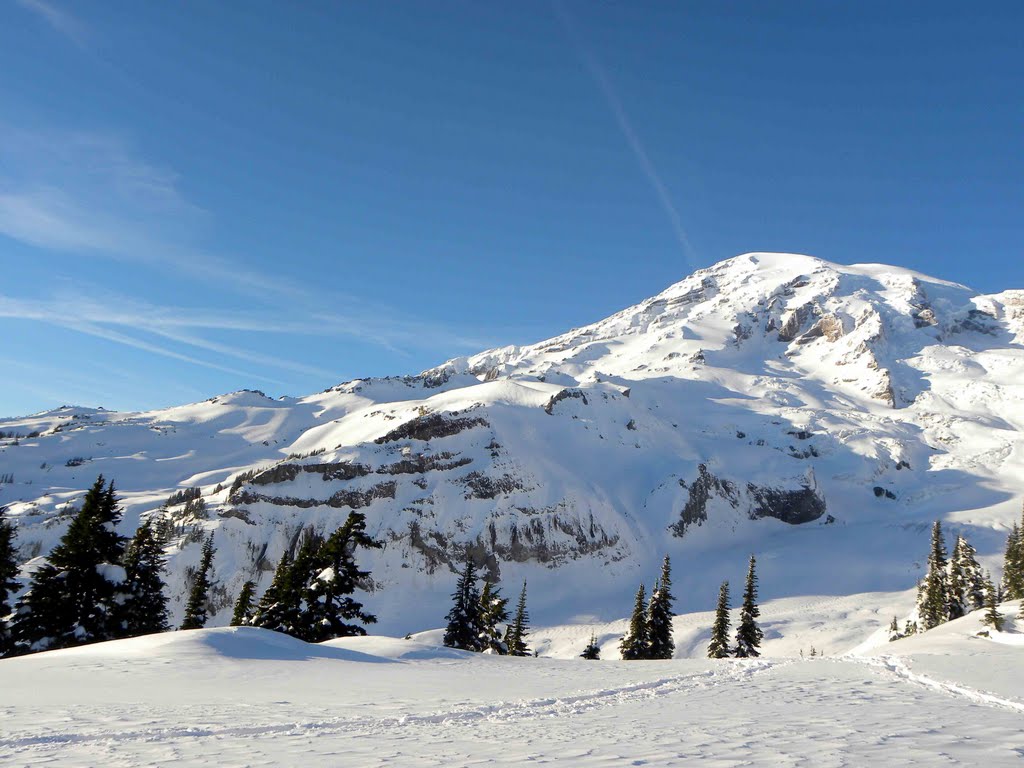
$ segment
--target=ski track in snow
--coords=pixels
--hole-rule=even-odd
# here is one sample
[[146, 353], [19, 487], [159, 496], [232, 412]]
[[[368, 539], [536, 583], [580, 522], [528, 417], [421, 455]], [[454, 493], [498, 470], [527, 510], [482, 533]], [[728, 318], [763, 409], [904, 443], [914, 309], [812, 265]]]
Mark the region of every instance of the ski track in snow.
[[896, 656], [865, 657], [843, 656], [844, 660], [856, 661], [877, 669], [883, 669], [898, 679], [975, 703], [1007, 709], [1024, 714], [1024, 702], [1015, 701], [946, 681], [941, 681], [912, 671], [902, 659]]
[[187, 738], [218, 738], [310, 734], [347, 734], [365, 736], [401, 728], [436, 725], [456, 725], [483, 721], [508, 723], [541, 718], [569, 717], [600, 708], [616, 707], [661, 697], [707, 690], [729, 683], [741, 683], [771, 668], [789, 665], [792, 661], [753, 660], [725, 665], [721, 668], [698, 673], [673, 676], [622, 687], [601, 689], [564, 697], [553, 697], [469, 707], [443, 712], [376, 718], [332, 718], [323, 720], [274, 724], [259, 726], [214, 728], [192, 727], [147, 729], [117, 732], [108, 730], [82, 733], [59, 733], [0, 740], [0, 750], [17, 750], [34, 747], [96, 742], [159, 741]]

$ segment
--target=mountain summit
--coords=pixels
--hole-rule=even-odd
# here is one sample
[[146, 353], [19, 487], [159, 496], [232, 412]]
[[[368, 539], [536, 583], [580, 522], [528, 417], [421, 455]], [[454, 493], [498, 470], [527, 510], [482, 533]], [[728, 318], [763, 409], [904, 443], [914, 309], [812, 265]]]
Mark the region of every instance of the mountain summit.
[[[25, 560], [45, 554], [66, 527], [67, 511], [99, 473], [115, 480], [124, 497], [126, 527], [148, 517], [166, 522], [172, 589], [180, 597], [206, 531], [216, 532], [215, 623], [226, 623], [232, 598], [248, 578], [265, 588], [277, 561], [307, 529], [332, 530], [353, 508], [366, 512], [369, 532], [387, 544], [366, 562], [374, 577], [369, 605], [389, 631], [437, 625], [458, 564], [468, 550], [496, 581], [530, 579], [537, 617], [564, 618], [576, 612], [622, 615], [637, 581], [651, 579], [664, 551], [674, 556], [680, 611], [710, 606], [719, 580], [737, 574], [749, 551], [757, 551], [766, 596], [906, 590], [914, 585], [926, 543], [920, 531], [937, 517], [968, 533], [983, 556], [995, 554], [1024, 492], [1024, 290], [988, 295], [900, 268], [873, 264], [842, 266], [802, 255], [753, 253], [718, 263], [607, 319], [533, 345], [504, 347], [449, 361], [413, 377], [353, 380], [307, 398], [271, 400], [256, 392], [235, 393], [188, 406], [144, 413], [64, 408], [0, 423], [0, 503], [9, 505]], [[198, 486], [206, 510], [166, 501], [172, 493]]]

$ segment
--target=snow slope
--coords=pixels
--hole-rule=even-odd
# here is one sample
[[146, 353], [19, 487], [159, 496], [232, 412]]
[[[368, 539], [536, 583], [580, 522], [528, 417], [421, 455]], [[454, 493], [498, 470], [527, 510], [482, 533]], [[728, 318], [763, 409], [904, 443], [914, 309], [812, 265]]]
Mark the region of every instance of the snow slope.
[[[924, 636], [891, 644], [884, 655], [790, 659], [642, 662], [535, 659], [466, 654], [420, 642], [378, 637], [341, 640], [319, 647], [257, 629], [216, 629], [172, 633], [0, 661], [0, 766], [160, 765], [337, 766], [517, 765], [558, 762], [575, 766], [704, 764], [714, 766], [763, 765], [1018, 765], [1021, 758], [1020, 725], [1024, 702], [1024, 668], [1020, 646], [972, 637], [972, 617], [948, 625], [944, 638]], [[976, 668], [957, 663], [967, 652], [980, 658]], [[993, 676], [984, 671], [999, 669], [1002, 686], [993, 692]], [[1006, 638], [1020, 639], [1019, 625]]]
[[[510, 595], [527, 578], [534, 620], [558, 625], [606, 623], [627, 613], [638, 581], [652, 582], [663, 552], [673, 556], [678, 611], [710, 610], [722, 578], [739, 585], [748, 553], [758, 554], [763, 596], [777, 607], [778, 652], [794, 653], [819, 638], [837, 652], [859, 645], [873, 621], [908, 612], [934, 518], [972, 539], [986, 566], [996, 571], [1007, 528], [1019, 516], [1024, 477], [1024, 290], [981, 296], [963, 286], [885, 265], [843, 266], [790, 254], [747, 254], [715, 265], [610, 318], [533, 345], [503, 348], [453, 360], [417, 376], [353, 381], [309, 397], [274, 400], [254, 391], [233, 393], [195, 404], [142, 414], [68, 408], [0, 422], [0, 431], [25, 437], [0, 439], [0, 499], [17, 523], [27, 573], [60, 537], [74, 504], [98, 473], [114, 478], [124, 497], [126, 534], [143, 518], [173, 518], [179, 534], [168, 543], [169, 587], [179, 614], [189, 568], [198, 561], [200, 537], [213, 530], [216, 540], [214, 624], [225, 624], [241, 582], [254, 577], [266, 588], [275, 563], [306, 527], [330, 531], [354, 508], [366, 513], [370, 531], [387, 545], [364, 560], [374, 575], [367, 603], [381, 617], [380, 630], [398, 634], [438, 625], [454, 581], [452, 570], [468, 548]], [[210, 510], [208, 519], [184, 519], [182, 507], [161, 507], [171, 492], [199, 485]], [[811, 605], [821, 626], [842, 626], [827, 638], [800, 616]]]

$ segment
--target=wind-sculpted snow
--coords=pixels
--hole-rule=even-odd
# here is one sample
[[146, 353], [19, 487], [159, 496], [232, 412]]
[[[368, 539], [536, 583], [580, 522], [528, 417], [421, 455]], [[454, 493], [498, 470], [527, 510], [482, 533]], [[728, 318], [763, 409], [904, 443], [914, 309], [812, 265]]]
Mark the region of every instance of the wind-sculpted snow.
[[[840, 266], [801, 255], [749, 254], [717, 264], [607, 319], [532, 345], [510, 346], [450, 361], [418, 376], [351, 381], [309, 397], [272, 399], [258, 392], [238, 392], [187, 406], [140, 414], [70, 407], [1, 423], [0, 454], [0, 504], [8, 504], [27, 571], [61, 536], [74, 505], [99, 472], [115, 480], [124, 500], [126, 534], [143, 518], [166, 519], [174, 530], [167, 547], [174, 611], [178, 611], [204, 533], [215, 532], [214, 624], [227, 623], [231, 600], [247, 578], [266, 588], [277, 560], [310, 528], [327, 533], [357, 508], [386, 548], [361, 555], [372, 575], [367, 602], [384, 629], [401, 633], [433, 625], [444, 615], [456, 565], [468, 552], [510, 593], [526, 578], [536, 618], [558, 620], [581, 613], [618, 618], [639, 581], [650, 582], [663, 553], [673, 556], [679, 611], [709, 608], [722, 578], [738, 579], [747, 555], [756, 551], [768, 597], [907, 591], [919, 576], [928, 523], [938, 517], [973, 541], [986, 567], [996, 566], [1006, 528], [1018, 516], [1024, 483], [1024, 291], [979, 296], [966, 287], [885, 265]], [[183, 505], [161, 507], [172, 493], [198, 485], [208, 512], [197, 517]]]

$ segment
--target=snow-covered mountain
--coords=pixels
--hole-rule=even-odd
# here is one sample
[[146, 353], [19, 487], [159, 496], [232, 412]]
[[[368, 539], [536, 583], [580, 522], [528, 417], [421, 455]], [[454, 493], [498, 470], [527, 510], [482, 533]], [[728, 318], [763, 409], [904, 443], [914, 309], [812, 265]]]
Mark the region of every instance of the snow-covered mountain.
[[[1024, 476], [1024, 290], [982, 296], [965, 287], [883, 264], [842, 266], [805, 256], [757, 253], [719, 263], [610, 318], [531, 346], [503, 348], [453, 360], [415, 376], [351, 381], [310, 397], [273, 399], [248, 390], [185, 406], [139, 414], [70, 407], [0, 422], [0, 450], [0, 499], [18, 524], [18, 542], [26, 562], [46, 553], [64, 531], [70, 510], [99, 472], [115, 480], [123, 498], [126, 534], [144, 517], [172, 518], [177, 534], [169, 546], [170, 590], [179, 601], [203, 531], [215, 531], [216, 624], [226, 623], [234, 595], [248, 577], [267, 585], [274, 565], [306, 527], [331, 531], [354, 508], [366, 513], [370, 531], [387, 546], [363, 557], [374, 577], [369, 602], [385, 630], [401, 632], [438, 625], [466, 546], [511, 593], [527, 577], [534, 618], [567, 621], [578, 615], [624, 616], [638, 581], [652, 582], [662, 553], [673, 555], [678, 610], [708, 609], [723, 578], [740, 579], [748, 552], [758, 553], [764, 598], [904, 591], [914, 585], [927, 547], [927, 528], [936, 517], [968, 536], [993, 568], [1009, 525], [1019, 516]], [[171, 493], [198, 485], [208, 506], [208, 519], [187, 518], [182, 504], [162, 507]], [[909, 608], [910, 592], [883, 605]]]

